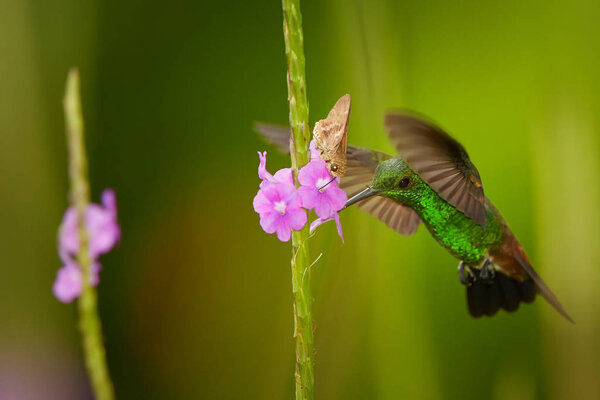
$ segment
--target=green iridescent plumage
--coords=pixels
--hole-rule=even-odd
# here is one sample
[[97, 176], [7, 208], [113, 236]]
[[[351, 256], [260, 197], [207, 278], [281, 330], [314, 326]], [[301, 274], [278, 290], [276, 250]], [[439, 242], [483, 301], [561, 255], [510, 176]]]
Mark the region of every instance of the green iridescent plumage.
[[[491, 247], [498, 247], [502, 239], [501, 217], [494, 212], [494, 207], [486, 212], [487, 227], [485, 229], [444, 200], [414, 172], [407, 165], [399, 156], [380, 163], [375, 172], [372, 187], [380, 192], [380, 195], [406, 205], [415, 210], [435, 239], [450, 252], [455, 256], [470, 265], [475, 266], [480, 264]], [[408, 187], [400, 188], [398, 183], [403, 179], [409, 179]]]

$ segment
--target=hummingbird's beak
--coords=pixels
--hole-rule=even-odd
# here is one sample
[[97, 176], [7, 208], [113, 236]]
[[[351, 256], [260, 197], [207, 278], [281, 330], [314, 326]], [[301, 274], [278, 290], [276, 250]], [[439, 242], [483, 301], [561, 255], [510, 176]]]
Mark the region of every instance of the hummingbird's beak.
[[375, 189], [371, 187], [367, 187], [367, 188], [348, 199], [345, 205], [345, 209], [346, 208], [360, 201], [380, 193], [380, 191]]

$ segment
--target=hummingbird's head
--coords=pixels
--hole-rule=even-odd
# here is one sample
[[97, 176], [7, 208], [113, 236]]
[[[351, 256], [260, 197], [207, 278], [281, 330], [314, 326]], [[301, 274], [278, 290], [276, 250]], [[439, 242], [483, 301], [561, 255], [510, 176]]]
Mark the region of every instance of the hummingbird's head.
[[371, 185], [363, 191], [354, 196], [347, 201], [346, 207], [366, 198], [376, 195], [382, 196], [410, 206], [419, 200], [422, 187], [426, 185], [420, 177], [399, 157], [396, 157], [380, 162], [375, 171]]
[[372, 184], [371, 183], [372, 188], [382, 193], [390, 193], [400, 191], [404, 191], [410, 188], [415, 183], [413, 178], [415, 174], [399, 156], [379, 163], [374, 173]]

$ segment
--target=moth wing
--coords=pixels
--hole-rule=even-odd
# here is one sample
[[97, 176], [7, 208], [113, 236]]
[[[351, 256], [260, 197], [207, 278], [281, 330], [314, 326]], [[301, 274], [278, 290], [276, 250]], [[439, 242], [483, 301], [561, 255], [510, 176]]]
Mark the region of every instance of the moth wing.
[[385, 123], [391, 141], [400, 155], [411, 168], [422, 177], [427, 184], [431, 187], [444, 199], [484, 228], [486, 224], [485, 199], [482, 183], [476, 167], [472, 164], [464, 147], [440, 128], [418, 117], [404, 112], [400, 113], [393, 112], [386, 114]]
[[[254, 130], [268, 143], [272, 144], [281, 152], [289, 155], [290, 151], [289, 145], [291, 136], [291, 132], [289, 127], [260, 122], [256, 122], [254, 125]], [[344, 135], [341, 144], [344, 154], [348, 153], [347, 135]], [[319, 131], [319, 127], [321, 120], [315, 124], [314, 137], [316, 143], [318, 139], [317, 136]], [[357, 149], [356, 147], [349, 146], [352, 148]]]
[[351, 109], [351, 96], [347, 94], [340, 98], [328, 116], [328, 120], [332, 113], [334, 113], [334, 118], [340, 121], [340, 128], [336, 135], [334, 143], [338, 143], [335, 150], [338, 157], [346, 159], [348, 143], [347, 139], [348, 135], [348, 131], [349, 117]]
[[339, 99], [331, 110], [326, 118], [317, 122], [313, 134], [317, 148], [323, 152], [327, 153], [328, 157], [345, 160], [346, 158], [348, 125], [351, 106], [351, 98], [348, 93]]

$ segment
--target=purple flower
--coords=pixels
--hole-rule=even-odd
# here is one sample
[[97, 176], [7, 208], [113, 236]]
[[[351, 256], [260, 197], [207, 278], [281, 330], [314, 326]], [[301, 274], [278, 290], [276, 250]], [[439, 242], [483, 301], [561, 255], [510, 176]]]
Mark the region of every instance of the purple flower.
[[[101, 197], [102, 205], [92, 203], [88, 205], [85, 214], [85, 225], [88, 235], [88, 253], [92, 260], [90, 283], [95, 287], [99, 282], [99, 272], [101, 267], [97, 260], [98, 256], [106, 253], [112, 249], [120, 239], [121, 231], [117, 219], [116, 195], [112, 189], [105, 189]], [[82, 286], [82, 275], [80, 265], [75, 261], [79, 248], [79, 240], [77, 218], [77, 213], [75, 207], [69, 207], [65, 213], [59, 230], [58, 247], [59, 255], [64, 265], [58, 272], [53, 287], [53, 293], [58, 300], [65, 303], [71, 302], [81, 294]]]
[[320, 152], [316, 147], [314, 140], [311, 140], [309, 144], [309, 149], [311, 156], [311, 160], [316, 160], [321, 159], [320, 156]]
[[266, 233], [276, 233], [280, 241], [289, 241], [291, 234], [291, 230], [300, 230], [307, 222], [306, 210], [314, 209], [319, 218], [311, 224], [311, 231], [324, 222], [335, 219], [339, 234], [343, 242], [343, 234], [338, 211], [344, 208], [347, 198], [345, 192], [337, 187], [339, 179], [333, 179], [328, 170], [325, 162], [320, 159], [320, 154], [312, 140], [309, 147], [311, 154], [311, 161], [299, 171], [298, 177], [301, 187], [296, 190], [291, 168], [282, 169], [271, 175], [266, 169], [266, 152], [258, 152], [260, 161], [258, 169], [258, 174], [262, 181], [258, 192], [253, 201], [254, 210], [260, 215], [260, 225]]
[[[121, 233], [117, 220], [116, 197], [113, 189], [106, 189], [101, 195], [102, 205], [92, 203], [88, 205], [85, 215], [85, 223], [88, 234], [88, 249], [90, 257], [96, 259], [99, 255], [104, 254], [111, 250], [120, 239]], [[64, 215], [59, 232], [59, 254], [64, 263], [79, 252], [79, 241], [77, 219], [77, 213], [75, 207], [69, 207]]]
[[[73, 261], [69, 261], [62, 268], [58, 270], [56, 279], [53, 285], [53, 293], [58, 300], [64, 303], [70, 303], [80, 295], [82, 290], [82, 272], [80, 266]], [[93, 286], [97, 286], [99, 282], [99, 273], [101, 266], [98, 262], [94, 262], [91, 267], [90, 284]]]
[[284, 241], [289, 241], [291, 234], [291, 230], [300, 230], [306, 224], [307, 220], [306, 212], [302, 207], [301, 199], [294, 186], [283, 184], [267, 184], [260, 189], [255, 197], [253, 202], [254, 210], [260, 214], [260, 224], [264, 231], [268, 233], [272, 233], [276, 232], [279, 240]]
[[338, 179], [333, 179], [328, 170], [324, 161], [318, 159], [310, 162], [299, 171], [298, 180], [302, 186], [297, 190], [302, 199], [302, 203], [304, 208], [310, 209], [314, 208], [317, 216], [323, 219], [327, 219], [331, 217], [344, 207], [347, 200], [347, 197], [344, 191], [337, 187]]
[[275, 175], [271, 175], [266, 169], [266, 156], [267, 152], [266, 151], [262, 153], [258, 152], [259, 157], [260, 161], [258, 171], [259, 178], [263, 180], [260, 185], [261, 189], [266, 183], [275, 183], [288, 184], [294, 186], [294, 182], [291, 168], [285, 168], [280, 170], [275, 173]]
[[263, 182], [261, 182], [259, 190], [253, 201], [254, 210], [260, 215], [260, 224], [264, 231], [268, 233], [277, 233], [278, 240], [287, 241], [291, 238], [291, 230], [300, 230], [307, 223], [307, 216], [305, 211], [302, 207], [302, 202], [293, 181], [292, 172], [290, 168], [279, 170], [275, 175], [271, 175], [266, 169], [266, 153], [259, 153], [260, 163], [258, 173]]

